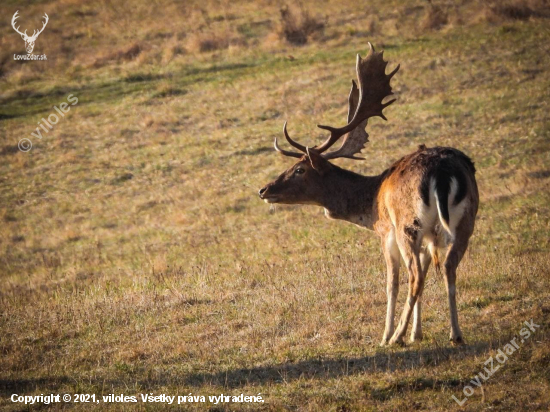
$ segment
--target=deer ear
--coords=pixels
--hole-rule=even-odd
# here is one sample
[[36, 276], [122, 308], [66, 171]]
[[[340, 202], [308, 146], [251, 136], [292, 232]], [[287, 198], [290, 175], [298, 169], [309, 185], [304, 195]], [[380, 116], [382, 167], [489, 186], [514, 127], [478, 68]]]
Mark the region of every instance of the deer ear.
[[330, 163], [318, 153], [314, 150], [310, 150], [308, 146], [307, 150], [307, 154], [310, 161], [311, 165], [320, 175], [324, 175], [331, 167]]

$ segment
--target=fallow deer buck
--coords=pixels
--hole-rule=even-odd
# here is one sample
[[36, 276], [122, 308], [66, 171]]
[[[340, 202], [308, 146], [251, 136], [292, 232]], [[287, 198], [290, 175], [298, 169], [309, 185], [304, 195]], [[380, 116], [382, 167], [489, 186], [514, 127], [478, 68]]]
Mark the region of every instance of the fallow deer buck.
[[[259, 191], [259, 197], [268, 203], [311, 204], [324, 207], [326, 217], [349, 221], [361, 227], [373, 230], [380, 236], [387, 269], [387, 313], [382, 344], [402, 344], [412, 314], [414, 316], [411, 341], [422, 340], [421, 317], [421, 301], [426, 274], [432, 259], [439, 272], [438, 250], [447, 249], [443, 264], [443, 269], [450, 310], [451, 329], [450, 338], [454, 343], [463, 343], [463, 337], [459, 327], [456, 300], [456, 272], [473, 232], [479, 200], [474, 164], [465, 154], [454, 148], [421, 146], [414, 152], [400, 159], [378, 176], [363, 176], [338, 167], [328, 161], [337, 158], [362, 159], [356, 156], [369, 140], [365, 128], [370, 117], [378, 116], [386, 120], [382, 110], [395, 101], [382, 102], [393, 93], [389, 82], [398, 70], [399, 65], [387, 76], [385, 70], [387, 65], [381, 52], [375, 52], [369, 42], [370, 52], [364, 60], [358, 54], [356, 67], [358, 83], [353, 82], [349, 97], [348, 124], [340, 128], [318, 125], [331, 134], [321, 145], [308, 148], [291, 139], [285, 124], [283, 129], [286, 140], [301, 153], [281, 149], [275, 137], [274, 147], [280, 154], [300, 159], [297, 163]], [[394, 329], [394, 318], [399, 282], [400, 256], [405, 263], [409, 277], [408, 295], [398, 326]], [[338, 150], [326, 152], [330, 147], [343, 136], [343, 143]]]

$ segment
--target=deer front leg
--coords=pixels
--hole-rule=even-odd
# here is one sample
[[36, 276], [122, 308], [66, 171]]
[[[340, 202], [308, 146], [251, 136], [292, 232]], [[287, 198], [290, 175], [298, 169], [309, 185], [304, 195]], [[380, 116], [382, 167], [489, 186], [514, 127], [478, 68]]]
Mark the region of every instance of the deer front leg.
[[400, 238], [398, 242], [399, 249], [406, 264], [409, 276], [409, 286], [407, 299], [398, 325], [392, 337], [389, 342], [391, 344], [396, 344], [404, 345], [403, 341], [413, 309], [422, 291], [424, 284], [424, 278], [419, 255], [415, 242], [408, 239]]
[[393, 230], [383, 239], [383, 243], [382, 247], [387, 267], [387, 309], [385, 325], [385, 329], [381, 343], [381, 346], [386, 345], [389, 341], [394, 331], [394, 326], [395, 310], [399, 287], [399, 279], [400, 257], [399, 251]]

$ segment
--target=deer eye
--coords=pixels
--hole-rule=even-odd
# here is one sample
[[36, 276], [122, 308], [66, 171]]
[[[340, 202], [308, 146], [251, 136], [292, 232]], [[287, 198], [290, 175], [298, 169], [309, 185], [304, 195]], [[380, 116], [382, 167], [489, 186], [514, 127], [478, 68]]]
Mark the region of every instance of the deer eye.
[[297, 174], [301, 174], [305, 173], [305, 169], [301, 168], [297, 168], [299, 169], [296, 169], [294, 173]]

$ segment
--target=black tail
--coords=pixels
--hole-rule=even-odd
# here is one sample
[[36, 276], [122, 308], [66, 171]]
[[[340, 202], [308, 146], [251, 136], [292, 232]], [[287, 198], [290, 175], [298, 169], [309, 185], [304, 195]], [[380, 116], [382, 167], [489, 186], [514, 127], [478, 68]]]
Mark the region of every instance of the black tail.
[[450, 176], [442, 174], [437, 174], [435, 177], [435, 192], [437, 200], [437, 205], [440, 217], [444, 226], [448, 229], [449, 227], [450, 216], [449, 215], [449, 202], [448, 198], [450, 190]]

